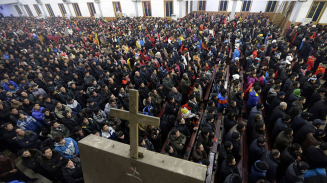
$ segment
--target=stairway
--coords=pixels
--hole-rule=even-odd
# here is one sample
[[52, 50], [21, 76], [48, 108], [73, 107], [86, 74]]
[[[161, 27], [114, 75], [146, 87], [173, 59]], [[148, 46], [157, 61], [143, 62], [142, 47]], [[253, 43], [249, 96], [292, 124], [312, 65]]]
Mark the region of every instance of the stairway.
[[293, 8], [294, 4], [293, 2], [286, 1], [282, 1], [277, 8], [277, 9], [274, 15], [272, 22], [275, 27], [280, 27], [283, 20], [288, 19], [291, 12]]

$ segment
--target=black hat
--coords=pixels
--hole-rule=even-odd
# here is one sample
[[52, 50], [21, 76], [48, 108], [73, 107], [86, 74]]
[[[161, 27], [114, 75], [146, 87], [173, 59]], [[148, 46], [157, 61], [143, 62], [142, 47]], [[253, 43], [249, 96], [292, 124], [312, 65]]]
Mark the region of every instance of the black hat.
[[313, 120], [312, 124], [315, 126], [320, 125], [325, 125], [326, 123], [320, 119], [317, 119]]
[[326, 134], [325, 130], [321, 129], [316, 129], [315, 131], [315, 135], [320, 136], [322, 136]]
[[312, 113], [306, 112], [302, 112], [301, 115], [303, 117], [312, 117], [314, 115]]
[[261, 103], [258, 103], [257, 105], [257, 109], [263, 108], [265, 106]]

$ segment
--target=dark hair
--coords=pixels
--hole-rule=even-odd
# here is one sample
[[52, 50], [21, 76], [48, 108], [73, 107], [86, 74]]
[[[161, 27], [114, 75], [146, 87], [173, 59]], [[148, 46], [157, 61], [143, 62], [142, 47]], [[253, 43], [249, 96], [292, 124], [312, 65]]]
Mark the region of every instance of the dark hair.
[[201, 132], [201, 134], [206, 135], [209, 133], [209, 129], [206, 127], [204, 127]]
[[42, 154], [44, 154], [46, 150], [51, 149], [49, 146], [45, 146], [45, 147], [41, 149]]
[[291, 119], [291, 116], [287, 115], [289, 114], [284, 114], [282, 117], [283, 122], [284, 121], [287, 121]]
[[62, 113], [65, 118], [66, 116], [70, 111], [66, 110]]
[[63, 136], [59, 134], [60, 135], [58, 135], [54, 137], [54, 141], [58, 143], [63, 139], [65, 138]]
[[230, 155], [228, 156], [227, 156], [226, 160], [229, 164], [232, 163], [235, 158], [231, 155]]
[[51, 110], [47, 108], [45, 108], [43, 109], [42, 110], [43, 115], [46, 111], [50, 111]]
[[173, 135], [177, 135], [176, 134], [178, 131], [179, 130], [175, 128], [171, 130], [171, 134]]
[[278, 155], [280, 152], [278, 149], [272, 149], [271, 151], [271, 155], [274, 157]]
[[22, 149], [17, 152], [17, 156], [22, 156], [24, 152], [28, 150], [29, 149]]
[[290, 135], [292, 132], [293, 131], [292, 128], [288, 128], [284, 129], [284, 134], [286, 135]]
[[226, 149], [231, 147], [233, 145], [232, 142], [228, 141], [227, 140], [224, 144], [224, 148]]
[[307, 98], [302, 96], [299, 98], [299, 101], [302, 101]]

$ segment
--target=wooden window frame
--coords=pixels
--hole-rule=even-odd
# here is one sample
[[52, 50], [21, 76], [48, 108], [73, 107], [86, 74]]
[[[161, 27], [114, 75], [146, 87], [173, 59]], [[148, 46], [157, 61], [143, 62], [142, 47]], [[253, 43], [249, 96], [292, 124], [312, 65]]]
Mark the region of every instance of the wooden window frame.
[[24, 7], [27, 12], [29, 16], [30, 17], [34, 17], [34, 16], [29, 6], [28, 5], [24, 5]]
[[19, 6], [18, 5], [14, 5], [15, 8], [19, 15], [22, 15], [23, 13]]
[[[313, 1], [307, 13], [306, 18], [308, 18], [308, 16], [311, 10], [313, 5], [315, 2], [320, 2], [318, 3], [323, 2], [325, 3], [324, 6], [321, 11], [316, 21], [311, 21], [315, 23], [319, 23], [319, 22], [321, 18], [321, 17], [325, 11], [326, 10], [327, 2], [327, 1], [319, 0], [315, 1]], [[313, 14], [313, 17], [314, 15], [317, 10], [317, 8]]]
[[[200, 11], [206, 11], [207, 1], [205, 0], [199, 0], [198, 3], [198, 5], [197, 10]], [[205, 2], [205, 5], [204, 10], [199, 10], [200, 6], [200, 2]]]
[[247, 0], [247, 1], [251, 1], [249, 9], [249, 11], [243, 11], [244, 2], [246, 1], [243, 1], [242, 2], [241, 11], [239, 12], [251, 12], [251, 11], [253, 0]]
[[174, 14], [174, 2], [173, 0], [164, 0], [164, 17], [171, 18], [171, 16], [166, 16], [166, 5], [165, 7], [166, 3], [167, 2], [172, 2], [172, 10], [173, 12], [170, 14]]
[[[78, 3], [72, 3], [73, 8], [75, 12], [76, 17], [82, 17], [82, 14], [79, 7]], [[77, 5], [78, 9], [78, 11], [76, 10], [75, 5]], [[79, 11], [80, 15], [78, 15], [77, 11], [78, 13]]]
[[33, 6], [39, 17], [41, 13], [42, 16], [42, 11], [40, 9], [38, 4], [33, 4]]
[[[93, 14], [93, 17], [96, 13], [96, 10], [93, 2], [87, 2], [88, 10], [89, 8], [90, 15]], [[91, 11], [91, 9], [92, 9], [90, 4], [94, 5], [93, 6], [94, 12]], [[92, 17], [92, 16], [91, 15], [91, 17]]]
[[148, 1], [142, 1], [143, 15], [145, 14], [144, 2], [150, 2], [150, 6], [151, 16], [145, 16], [148, 17], [152, 17], [153, 12], [152, 11], [152, 5], [150, 0]]
[[115, 3], [118, 3], [119, 2], [120, 6], [120, 10], [121, 10], [120, 12], [122, 13], [122, 8], [121, 3], [120, 1], [114, 1], [112, 3], [115, 15], [116, 18], [117, 11], [116, 10]]
[[50, 17], [55, 17], [55, 15], [52, 8], [50, 4], [45, 4], [45, 8], [46, 7]]
[[[60, 10], [63, 17], [65, 17], [65, 14], [67, 14], [67, 11], [66, 11], [63, 3], [58, 3], [58, 6]], [[61, 8], [63, 7], [63, 9]], [[62, 7], [61, 6], [62, 4]]]
[[270, 2], [274, 3], [272, 2], [276, 1], [276, 3], [273, 11], [267, 12], [268, 5], [270, 1], [267, 1], [266, 10], [265, 8], [265, 13], [275, 13], [275, 12], [277, 8], [275, 8], [279, 5], [278, 4], [279, 1], [274, 0]]
[[[229, 1], [227, 0], [224, 0], [220, 1], [219, 2], [218, 12], [227, 12], [228, 10]], [[223, 2], [226, 1], [227, 1], [226, 10], [227, 11], [220, 11], [220, 6], [222, 1]]]

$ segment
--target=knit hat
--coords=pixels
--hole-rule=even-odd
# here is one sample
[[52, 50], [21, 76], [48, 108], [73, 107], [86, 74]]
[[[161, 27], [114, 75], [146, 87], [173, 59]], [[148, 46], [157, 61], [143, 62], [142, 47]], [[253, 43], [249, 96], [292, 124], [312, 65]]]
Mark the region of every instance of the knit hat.
[[257, 162], [256, 165], [259, 169], [264, 170], [268, 170], [269, 169], [269, 165], [264, 161], [259, 161], [261, 162]]
[[278, 96], [283, 96], [284, 95], [285, 97], [286, 93], [282, 91], [281, 91], [279, 92], [278, 92], [277, 96], [280, 97]]
[[313, 120], [312, 124], [315, 126], [320, 125], [325, 125], [326, 123], [320, 119], [317, 119]]
[[301, 89], [295, 89], [293, 92], [294, 95], [299, 98], [301, 97], [300, 92], [301, 94]]
[[316, 129], [315, 131], [315, 135], [320, 136], [322, 136], [326, 134], [325, 130], [321, 129]]
[[166, 153], [167, 152], [170, 150], [170, 146], [168, 145], [166, 145], [164, 149]]

